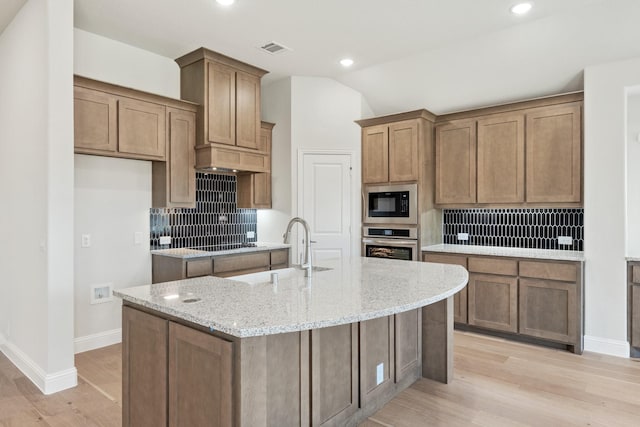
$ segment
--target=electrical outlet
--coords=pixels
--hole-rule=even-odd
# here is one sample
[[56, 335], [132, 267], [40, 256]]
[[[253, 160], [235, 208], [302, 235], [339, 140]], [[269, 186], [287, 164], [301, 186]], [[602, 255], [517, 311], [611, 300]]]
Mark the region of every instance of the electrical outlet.
[[104, 284], [91, 285], [90, 304], [97, 304], [109, 302], [113, 300], [112, 289], [113, 291], [113, 283], [106, 283]]
[[571, 245], [573, 244], [572, 240], [573, 240], [571, 236], [558, 236], [558, 244], [561, 245]]
[[86, 248], [90, 247], [91, 245], [91, 235], [89, 234], [82, 234], [81, 237], [81, 247]]
[[381, 363], [377, 365], [376, 370], [376, 385], [377, 385], [381, 384], [384, 380], [384, 363]]
[[171, 236], [160, 236], [159, 240], [159, 244], [162, 245], [170, 245], [172, 241], [172, 240]]
[[142, 242], [142, 232], [135, 232], [134, 235], [134, 245], [140, 245]]
[[253, 231], [247, 231], [246, 237], [250, 239], [255, 238], [255, 232]]
[[469, 233], [458, 233], [457, 238], [457, 240], [464, 241], [468, 241], [469, 239]]

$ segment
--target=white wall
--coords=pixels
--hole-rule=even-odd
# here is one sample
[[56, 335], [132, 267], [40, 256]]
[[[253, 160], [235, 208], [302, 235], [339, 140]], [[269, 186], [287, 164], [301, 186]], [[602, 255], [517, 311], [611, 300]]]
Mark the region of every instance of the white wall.
[[626, 143], [627, 149], [627, 230], [627, 256], [634, 257], [640, 257], [640, 193], [639, 189], [640, 183], [640, 86], [633, 88], [634, 92], [629, 94], [627, 98], [627, 139]]
[[[105, 157], [76, 155], [75, 160], [75, 263], [75, 351], [85, 351], [120, 341], [121, 313], [119, 298], [103, 304], [90, 305], [90, 286], [112, 282], [114, 289], [151, 283], [151, 259], [149, 251], [149, 209], [151, 205], [151, 162], [119, 159]], [[81, 30], [75, 29], [74, 73], [88, 77], [179, 99], [179, 66], [171, 59]], [[93, 245], [89, 248], [80, 248], [81, 234], [91, 234]], [[134, 232], [142, 232], [142, 244], [134, 245]]]
[[353, 174], [356, 184], [353, 196], [355, 201], [352, 227], [353, 253], [359, 253], [360, 249], [360, 169], [360, 128], [354, 121], [371, 114], [371, 110], [361, 94], [334, 80], [326, 78], [293, 76], [274, 83], [263, 88], [262, 97], [263, 101], [262, 114], [264, 120], [275, 122], [273, 143], [274, 151], [272, 168], [274, 174], [272, 191], [274, 206], [273, 211], [258, 211], [258, 238], [262, 241], [280, 241], [289, 219], [297, 214], [298, 175], [298, 154], [300, 150], [337, 150], [352, 151], [355, 155], [353, 161]]
[[73, 106], [72, 102], [73, 4], [71, 0], [50, 1], [42, 0], [29, 0], [0, 36], [0, 175], [0, 196], [4, 202], [0, 213], [0, 222], [3, 226], [0, 250], [0, 270], [2, 274], [0, 285], [0, 343], [2, 351], [46, 394], [74, 386], [76, 382], [73, 354], [73, 227]]
[[[640, 84], [640, 59], [624, 61], [587, 67], [585, 71], [584, 157], [585, 201], [585, 241], [586, 273], [585, 300], [586, 308], [585, 331], [585, 349], [628, 357], [629, 351], [626, 334], [627, 320], [627, 303], [625, 259], [626, 251], [626, 159], [626, 88]], [[637, 181], [628, 183], [636, 189]]]

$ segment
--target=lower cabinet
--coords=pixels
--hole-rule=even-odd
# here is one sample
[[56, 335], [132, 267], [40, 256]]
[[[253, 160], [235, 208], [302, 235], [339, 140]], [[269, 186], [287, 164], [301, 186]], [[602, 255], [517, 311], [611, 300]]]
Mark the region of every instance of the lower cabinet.
[[[465, 324], [468, 322], [468, 287], [466, 287], [454, 295], [454, 322]], [[467, 269], [467, 257], [458, 255], [447, 255], [436, 253], [423, 253], [423, 261], [428, 262], [459, 265]]]
[[640, 358], [640, 262], [634, 261], [628, 262], [627, 269], [628, 293], [628, 339], [631, 347], [630, 350], [630, 356], [636, 358]]
[[381, 318], [360, 322], [359, 326], [360, 342], [360, 400], [363, 405], [381, 395], [393, 387], [394, 379], [395, 363], [394, 315]]
[[[451, 254], [424, 252], [423, 261], [462, 265], [469, 270], [469, 279], [465, 302], [462, 304], [462, 292], [454, 296], [454, 320], [459, 325], [466, 323], [471, 326], [510, 334], [510, 336], [526, 336], [567, 345], [570, 350], [578, 353], [582, 353], [584, 332], [583, 275], [583, 262], [578, 262]], [[637, 293], [638, 305], [635, 314], [637, 319], [636, 342], [640, 347], [640, 289]], [[630, 266], [629, 273], [629, 282], [632, 286], [632, 270]], [[638, 263], [638, 282], [640, 286], [640, 263]], [[630, 313], [630, 326], [635, 318]], [[633, 340], [633, 328], [628, 334]], [[634, 295], [630, 287], [630, 298]]]
[[152, 283], [158, 283], [210, 275], [221, 277], [227, 277], [256, 272], [289, 267], [289, 248], [261, 251], [217, 256], [207, 255], [203, 257], [191, 258], [182, 258], [156, 254], [152, 255]]
[[219, 426], [231, 426], [233, 418], [232, 391], [232, 343], [212, 335], [124, 306], [123, 311], [123, 426], [194, 426], [198, 425]]
[[358, 323], [349, 324], [311, 330], [311, 422], [312, 426], [333, 425], [341, 425], [358, 410]]

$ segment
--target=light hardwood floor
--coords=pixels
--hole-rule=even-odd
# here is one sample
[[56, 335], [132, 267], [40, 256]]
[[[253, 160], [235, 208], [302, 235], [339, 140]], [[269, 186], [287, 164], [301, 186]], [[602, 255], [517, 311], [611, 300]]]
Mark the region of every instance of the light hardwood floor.
[[[422, 379], [403, 392], [363, 423], [359, 427], [446, 426], [640, 426], [640, 362], [590, 353], [578, 356], [568, 352], [529, 345], [470, 333], [455, 332], [455, 380], [448, 385]], [[79, 387], [45, 397], [0, 353], [0, 426], [121, 426], [120, 346], [116, 345], [76, 355], [76, 364], [79, 375]]]

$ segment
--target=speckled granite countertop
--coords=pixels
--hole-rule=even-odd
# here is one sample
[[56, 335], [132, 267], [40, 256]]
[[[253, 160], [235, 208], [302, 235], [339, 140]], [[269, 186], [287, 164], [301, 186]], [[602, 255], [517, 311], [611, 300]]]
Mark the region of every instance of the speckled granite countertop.
[[[304, 270], [289, 270], [289, 278], [283, 271], [277, 285], [266, 282], [254, 284], [209, 276], [124, 289], [114, 290], [114, 294], [128, 302], [136, 304], [241, 338], [313, 329], [356, 322], [389, 315], [425, 306], [453, 295], [467, 285], [468, 272], [461, 266], [384, 259], [359, 257], [319, 262], [332, 270], [316, 271], [310, 281], [304, 277]], [[186, 299], [201, 299], [197, 302], [187, 303]]]
[[257, 243], [257, 247], [246, 247], [228, 250], [210, 251], [186, 248], [178, 248], [168, 249], [152, 250], [151, 255], [158, 255], [184, 259], [189, 258], [194, 258], [211, 256], [212, 257], [243, 253], [256, 252], [290, 248], [291, 244]]
[[502, 256], [506, 257], [525, 258], [531, 258], [553, 260], [576, 261], [585, 261], [584, 252], [578, 251], [551, 250], [539, 249], [513, 248], [502, 247], [448, 244], [439, 244], [437, 245], [425, 246], [420, 249], [423, 251], [449, 253], [456, 253], [472, 255]]

